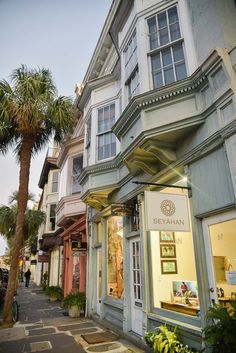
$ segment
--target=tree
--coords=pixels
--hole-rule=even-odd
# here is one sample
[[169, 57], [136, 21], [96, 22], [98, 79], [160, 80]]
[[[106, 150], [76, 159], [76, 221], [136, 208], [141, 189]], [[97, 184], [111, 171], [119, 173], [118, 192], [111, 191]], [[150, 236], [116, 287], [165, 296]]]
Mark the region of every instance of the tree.
[[14, 71], [13, 71], [10, 84], [5, 80], [0, 80], [0, 152], [4, 154], [13, 147], [19, 162], [19, 179], [17, 217], [13, 248], [8, 285], [3, 314], [3, 325], [10, 325], [12, 321], [12, 316], [11, 309], [16, 283], [17, 265], [23, 238], [23, 232], [24, 220], [27, 203], [28, 189], [31, 157], [42, 149], [49, 141], [53, 136], [56, 143], [63, 139], [64, 135], [70, 132], [75, 122], [75, 118], [72, 101], [70, 98], [62, 96], [57, 97], [56, 89], [50, 71], [44, 68], [34, 69], [32, 70], [23, 65]]
[[[0, 206], [0, 233], [7, 239], [10, 250], [12, 252], [14, 237], [16, 228], [17, 212], [17, 204], [13, 202], [18, 200], [18, 192], [13, 192], [9, 198], [9, 202], [10, 206], [4, 205]], [[23, 229], [23, 235], [22, 244], [21, 248], [28, 246], [29, 247], [33, 244], [37, 238], [38, 230], [41, 224], [45, 222], [45, 213], [39, 210], [31, 209], [27, 207], [25, 213]], [[31, 193], [29, 193], [27, 199], [29, 201], [34, 201], [34, 195]]]

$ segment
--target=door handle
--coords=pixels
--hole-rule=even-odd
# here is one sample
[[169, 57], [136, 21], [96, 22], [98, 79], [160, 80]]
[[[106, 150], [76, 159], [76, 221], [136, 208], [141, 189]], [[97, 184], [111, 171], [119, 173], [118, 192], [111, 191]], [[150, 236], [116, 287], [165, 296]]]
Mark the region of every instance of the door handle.
[[211, 293], [214, 293], [214, 288], [211, 287], [209, 290]]

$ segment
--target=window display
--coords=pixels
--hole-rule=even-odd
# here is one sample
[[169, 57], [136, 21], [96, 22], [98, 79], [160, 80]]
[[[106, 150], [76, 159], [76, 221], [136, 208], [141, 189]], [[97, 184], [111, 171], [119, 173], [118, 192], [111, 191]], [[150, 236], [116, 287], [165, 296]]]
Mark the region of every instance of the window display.
[[107, 224], [108, 244], [108, 261], [107, 259], [108, 286], [107, 284], [108, 295], [117, 298], [123, 298], [124, 285], [123, 280], [123, 218], [119, 216], [109, 217]]
[[200, 311], [196, 278], [192, 233], [188, 232], [166, 232], [150, 231], [150, 242], [152, 269], [153, 293], [153, 304], [154, 308], [159, 308], [173, 311], [192, 316], [198, 316]]

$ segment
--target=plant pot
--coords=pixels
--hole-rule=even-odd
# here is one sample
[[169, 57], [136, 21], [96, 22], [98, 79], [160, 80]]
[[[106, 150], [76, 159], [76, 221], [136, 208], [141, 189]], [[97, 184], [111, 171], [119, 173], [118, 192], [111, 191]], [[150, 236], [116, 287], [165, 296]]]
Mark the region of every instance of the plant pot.
[[50, 302], [56, 302], [58, 299], [58, 297], [56, 296], [51, 296], [50, 298]]
[[80, 307], [76, 305], [74, 305], [70, 307], [68, 311], [69, 317], [80, 317]]

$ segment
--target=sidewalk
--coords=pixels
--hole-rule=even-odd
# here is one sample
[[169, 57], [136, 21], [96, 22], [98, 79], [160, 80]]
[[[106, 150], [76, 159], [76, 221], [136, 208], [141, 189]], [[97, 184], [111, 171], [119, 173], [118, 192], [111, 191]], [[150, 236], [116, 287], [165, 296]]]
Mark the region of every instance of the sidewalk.
[[14, 327], [6, 329], [0, 329], [0, 353], [29, 353], [33, 352], [54, 353], [81, 353], [85, 352], [89, 353], [94, 352], [130, 353], [134, 352], [140, 353], [144, 351], [136, 347], [113, 332], [103, 327], [99, 324], [87, 318], [81, 318], [77, 319], [66, 316], [65, 310], [60, 307], [60, 302], [51, 303], [40, 288], [31, 282], [29, 288], [25, 288], [22, 283], [19, 285], [17, 299], [19, 306], [19, 322], [14, 325]]

